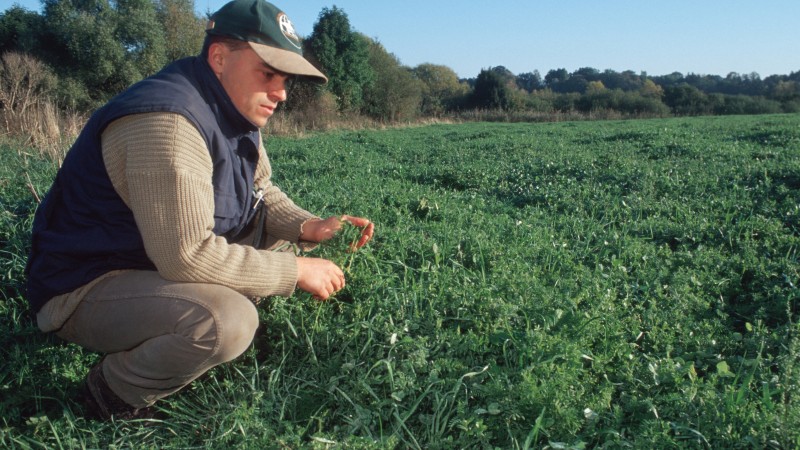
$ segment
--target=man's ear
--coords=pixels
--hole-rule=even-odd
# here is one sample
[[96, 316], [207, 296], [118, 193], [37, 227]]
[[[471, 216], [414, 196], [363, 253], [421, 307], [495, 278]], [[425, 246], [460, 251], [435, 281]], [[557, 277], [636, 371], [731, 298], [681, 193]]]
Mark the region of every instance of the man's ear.
[[222, 71], [227, 53], [227, 48], [223, 43], [211, 43], [208, 49], [208, 54], [207, 61], [212, 70], [215, 74], [219, 75]]

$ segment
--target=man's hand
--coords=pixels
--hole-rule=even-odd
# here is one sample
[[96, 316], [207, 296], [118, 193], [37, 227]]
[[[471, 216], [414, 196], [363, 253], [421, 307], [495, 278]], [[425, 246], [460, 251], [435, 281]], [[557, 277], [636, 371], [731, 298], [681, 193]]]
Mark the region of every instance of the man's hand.
[[334, 263], [326, 259], [316, 258], [300, 257], [296, 258], [298, 270], [297, 285], [301, 290], [308, 292], [315, 298], [319, 300], [325, 300], [345, 286], [345, 276], [341, 269]]
[[344, 222], [348, 222], [353, 225], [362, 229], [361, 235], [353, 250], [360, 248], [366, 244], [372, 237], [374, 233], [374, 224], [365, 218], [344, 215], [342, 216], [332, 216], [325, 219], [320, 219], [310, 220], [303, 225], [303, 233], [300, 237], [302, 240], [319, 243], [332, 238], [342, 227]]

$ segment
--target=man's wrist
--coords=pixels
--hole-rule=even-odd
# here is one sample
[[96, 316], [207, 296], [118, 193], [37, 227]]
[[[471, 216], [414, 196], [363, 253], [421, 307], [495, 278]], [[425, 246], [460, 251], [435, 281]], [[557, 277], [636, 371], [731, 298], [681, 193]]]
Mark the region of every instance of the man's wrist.
[[317, 226], [321, 219], [317, 217], [311, 218], [305, 221], [301, 224], [300, 230], [299, 241], [305, 241], [310, 242], [319, 243], [316, 234]]

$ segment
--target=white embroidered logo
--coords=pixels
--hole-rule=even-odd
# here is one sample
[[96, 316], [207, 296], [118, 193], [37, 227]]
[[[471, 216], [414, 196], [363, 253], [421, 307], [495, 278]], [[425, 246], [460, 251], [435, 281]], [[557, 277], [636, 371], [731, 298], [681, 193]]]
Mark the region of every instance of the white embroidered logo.
[[286, 14], [280, 13], [277, 18], [282, 33], [292, 45], [299, 49], [301, 48], [300, 39], [297, 34], [292, 23]]

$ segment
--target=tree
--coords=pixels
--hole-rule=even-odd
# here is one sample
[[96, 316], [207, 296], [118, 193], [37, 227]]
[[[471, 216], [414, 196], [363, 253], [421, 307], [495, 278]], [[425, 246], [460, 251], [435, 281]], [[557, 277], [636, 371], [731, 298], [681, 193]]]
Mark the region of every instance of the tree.
[[492, 67], [489, 70], [497, 74], [504, 83], [509, 84], [514, 83], [516, 77], [510, 70], [505, 67], [501, 65], [502, 66], [498, 66]]
[[549, 70], [545, 77], [545, 83], [547, 87], [554, 90], [555, 86], [560, 83], [565, 81], [569, 78], [569, 74], [565, 68]]
[[471, 99], [472, 106], [476, 108], [487, 109], [496, 109], [511, 110], [516, 106], [506, 81], [496, 71], [483, 69], [477, 77]]
[[664, 89], [668, 87], [675, 86], [679, 85], [683, 79], [683, 75], [679, 72], [672, 72], [671, 74], [659, 76], [655, 76], [650, 78], [656, 84]]
[[772, 97], [782, 101], [794, 100], [800, 98], [800, 82], [786, 80], [782, 80], [777, 82], [772, 92]]
[[671, 86], [664, 89], [664, 101], [671, 109], [674, 114], [679, 115], [699, 115], [709, 112], [707, 109], [707, 100], [706, 95], [697, 88], [688, 84], [683, 84], [676, 86]]
[[566, 74], [566, 69], [558, 69], [558, 71], [552, 71], [547, 75], [551, 77], [551, 83], [547, 85], [555, 92], [566, 93], [585, 93], [590, 82], [595, 81], [602, 81], [602, 76], [598, 70], [590, 67], [585, 67], [577, 70], [571, 74]]
[[[73, 79], [82, 85], [84, 91], [89, 92], [98, 103], [105, 99], [109, 90], [122, 90], [114, 69], [124, 63], [124, 51], [115, 39], [114, 32], [115, 25], [114, 13], [107, 1], [92, 1], [78, 2], [54, 0], [46, 0], [44, 4], [43, 15], [47, 30], [43, 39], [48, 45], [44, 46], [50, 54], [45, 60], [54, 65], [59, 76], [65, 79]], [[93, 105], [81, 104], [81, 109], [89, 108]]]
[[598, 75], [597, 79], [602, 82], [610, 90], [619, 89], [625, 91], [635, 91], [640, 89], [643, 83], [643, 80], [647, 79], [646, 74], [639, 75], [634, 72], [629, 70], [619, 73], [612, 70], [605, 70], [603, 73]]
[[534, 70], [533, 72], [529, 72], [518, 74], [516, 78], [516, 84], [519, 88], [524, 90], [529, 93], [541, 88], [543, 84], [542, 78], [538, 70]]
[[116, 0], [113, 6], [106, 0], [45, 0], [43, 14], [45, 31], [40, 38], [40, 46], [58, 75], [63, 87], [62, 92], [68, 103], [81, 109], [91, 108], [159, 69], [166, 62], [163, 33], [157, 21], [154, 4], [148, 0]]
[[468, 94], [469, 88], [467, 84], [460, 82], [456, 73], [447, 66], [425, 63], [417, 66], [413, 71], [414, 75], [422, 84], [421, 111], [423, 115], [430, 116], [438, 116], [448, 110], [454, 109], [457, 104]]
[[377, 41], [368, 39], [369, 43], [369, 62], [375, 74], [375, 80], [365, 90], [365, 111], [369, 116], [379, 120], [393, 122], [411, 119], [418, 115], [423, 86], [421, 82], [415, 78], [409, 68], [403, 66], [395, 55], [391, 54]]
[[195, 7], [193, 0], [156, 0], [156, 8], [158, 20], [164, 33], [165, 45], [165, 56], [168, 61], [173, 61], [185, 57], [199, 54], [205, 35], [205, 27], [204, 20], [196, 16], [194, 11]]
[[602, 81], [590, 81], [587, 86], [586, 93], [591, 95], [592, 94], [597, 94], [607, 90], [605, 86]]
[[584, 95], [582, 95], [576, 105], [579, 110], [586, 112], [591, 112], [603, 109], [614, 109], [614, 92], [608, 90], [601, 81], [591, 81], [587, 83], [586, 90]]
[[164, 32], [157, 16], [156, 6], [152, 0], [115, 0], [116, 8], [116, 21], [117, 27], [115, 33], [117, 40], [124, 50], [125, 60], [124, 70], [128, 73], [128, 78], [132, 83], [155, 73], [167, 63]]
[[580, 68], [571, 74], [571, 78], [572, 77], [580, 76], [588, 82], [600, 80], [600, 73], [597, 69], [589, 67], [583, 67], [585, 68]]
[[17, 5], [14, 5], [6, 11], [0, 14], [0, 54], [12, 51], [17, 51], [35, 54], [38, 52], [38, 37], [42, 32], [43, 25], [41, 16], [34, 12], [25, 9]]
[[654, 98], [659, 100], [663, 97], [664, 93], [663, 89], [650, 79], [646, 79], [642, 85], [639, 91], [642, 96], [648, 98]]
[[347, 112], [360, 112], [364, 104], [364, 92], [375, 79], [375, 74], [369, 63], [369, 43], [363, 36], [355, 32], [351, 28], [348, 17], [343, 10], [334, 6], [330, 8], [323, 8], [310, 36], [305, 43], [307, 49], [319, 63], [322, 67], [322, 71], [328, 75], [329, 82], [325, 88], [336, 96], [340, 111]]
[[553, 90], [557, 92], [564, 93], [585, 93], [589, 83], [583, 76], [579, 75], [570, 75], [568, 79], [560, 82], [553, 86]]

